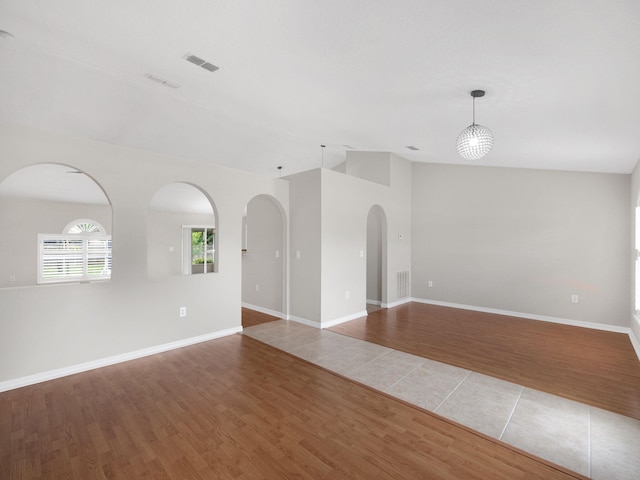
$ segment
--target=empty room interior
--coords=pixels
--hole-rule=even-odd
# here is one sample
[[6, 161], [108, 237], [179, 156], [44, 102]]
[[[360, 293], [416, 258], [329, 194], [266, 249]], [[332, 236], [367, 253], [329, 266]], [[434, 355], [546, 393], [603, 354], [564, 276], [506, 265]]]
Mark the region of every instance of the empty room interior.
[[247, 479], [401, 478], [466, 479], [640, 479], [640, 2], [635, 1], [385, 0], [153, 1], [115, 2], [1, 0], [0, 9], [0, 479], [96, 478]]

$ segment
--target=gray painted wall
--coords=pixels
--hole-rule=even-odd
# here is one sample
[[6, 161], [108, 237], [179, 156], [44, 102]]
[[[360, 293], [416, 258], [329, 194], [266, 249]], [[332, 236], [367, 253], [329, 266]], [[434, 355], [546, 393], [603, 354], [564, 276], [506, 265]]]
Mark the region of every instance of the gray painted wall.
[[[418, 298], [617, 326], [628, 326], [630, 280], [629, 253], [630, 177], [626, 175], [424, 164], [413, 164], [413, 296]], [[571, 295], [579, 295], [579, 304], [571, 303]], [[433, 281], [433, 288], [426, 286], [429, 280]]]
[[636, 232], [640, 227], [636, 223], [635, 209], [640, 203], [640, 163], [639, 161], [631, 175], [630, 215], [629, 220], [631, 227], [629, 247], [629, 256], [630, 260], [629, 265], [631, 273], [630, 276], [630, 282], [631, 286], [629, 295], [631, 300], [630, 311], [630, 325], [634, 336], [638, 344], [635, 345], [637, 353], [640, 359], [640, 319], [635, 311], [635, 292], [637, 287], [635, 273], [636, 265], [636, 261], [640, 261], [640, 259], [636, 260], [635, 248], [636, 244], [640, 245], [640, 238], [636, 238]]
[[287, 177], [290, 183], [290, 300], [290, 315], [319, 324], [321, 320], [321, 188], [320, 178], [321, 170], [317, 169]]
[[[285, 207], [289, 204], [287, 181], [162, 155], [3, 124], [0, 128], [0, 181], [14, 171], [31, 164], [46, 162], [67, 164], [86, 172], [100, 183], [111, 200], [113, 209], [113, 272], [111, 281], [101, 283], [49, 285], [0, 289], [0, 382], [71, 366], [200, 336], [239, 328], [241, 324], [241, 228], [244, 209], [249, 200], [259, 194], [272, 195]], [[187, 182], [198, 186], [213, 199], [218, 217], [218, 272], [214, 274], [149, 278], [147, 271], [147, 228], [150, 200], [159, 188], [171, 182]], [[187, 317], [179, 318], [180, 306], [187, 306]], [[0, 265], [0, 277], [9, 276], [5, 266]], [[0, 251], [7, 249], [3, 242]]]

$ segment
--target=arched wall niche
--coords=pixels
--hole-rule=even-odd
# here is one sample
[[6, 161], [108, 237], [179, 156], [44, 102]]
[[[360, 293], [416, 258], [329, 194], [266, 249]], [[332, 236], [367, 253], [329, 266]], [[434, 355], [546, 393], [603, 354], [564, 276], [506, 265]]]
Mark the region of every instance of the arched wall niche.
[[173, 276], [212, 273], [219, 271], [218, 238], [218, 216], [215, 204], [209, 194], [199, 186], [185, 182], [174, 182], [163, 186], [154, 195], [150, 201], [147, 228], [147, 270], [149, 277], [155, 278]]
[[366, 280], [367, 284], [366, 293], [367, 304], [382, 305], [387, 303], [387, 219], [383, 208], [379, 205], [375, 205], [370, 208], [367, 217], [367, 269]]
[[247, 204], [243, 218], [242, 244], [243, 248], [242, 265], [242, 301], [244, 306], [277, 316], [284, 316], [287, 310], [286, 287], [287, 256], [286, 251], [286, 227], [287, 223], [285, 210], [276, 198], [262, 193], [252, 198]]
[[[42, 240], [42, 235], [57, 236], [63, 235], [67, 225], [77, 219], [89, 219], [101, 224], [107, 235], [111, 236], [113, 221], [113, 211], [109, 197], [98, 181], [83, 171], [71, 165], [55, 163], [37, 163], [15, 171], [0, 182], [0, 275], [0, 288], [31, 286], [38, 284], [42, 261], [40, 257]], [[73, 281], [70, 276], [59, 281]], [[59, 283], [54, 281], [44, 283]]]

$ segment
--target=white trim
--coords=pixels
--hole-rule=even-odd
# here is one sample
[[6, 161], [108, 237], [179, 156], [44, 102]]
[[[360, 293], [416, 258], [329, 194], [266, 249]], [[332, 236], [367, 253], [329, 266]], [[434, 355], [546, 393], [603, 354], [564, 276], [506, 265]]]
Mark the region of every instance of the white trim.
[[[630, 340], [633, 347], [639, 360], [640, 360], [640, 342], [638, 338], [636, 337], [634, 329], [630, 329], [629, 334]], [[640, 320], [636, 315], [635, 318], [631, 320], [634, 321], [634, 320], [638, 323], [640, 323]]]
[[426, 299], [413, 298], [414, 302], [429, 304], [482, 312], [523, 318], [561, 324], [573, 326], [620, 333], [630, 334], [631, 329], [627, 327], [623, 327], [612, 325], [588, 322], [533, 314], [481, 307]]
[[322, 328], [320, 324], [317, 322], [300, 317], [299, 317], [292, 315], [288, 315], [286, 319], [289, 320], [297, 322], [305, 325], [308, 326], [316, 328]]
[[286, 317], [284, 313], [258, 306], [254, 305], [245, 302], [241, 302], [242, 307], [262, 313], [273, 316], [283, 319]]
[[640, 360], [640, 342], [636, 337], [632, 329], [629, 333], [630, 340], [633, 347], [639, 360]]
[[242, 327], [236, 327], [176, 341], [109, 357], [44, 372], [2, 382], [0, 382], [0, 392], [6, 391], [83, 372], [152, 355], [179, 348], [223, 337], [242, 332]]
[[379, 300], [366, 299], [366, 303], [369, 304], [379, 306], [383, 303]]
[[337, 325], [343, 323], [359, 318], [365, 317], [368, 315], [367, 310], [356, 313], [343, 317], [321, 323], [321, 328], [326, 329], [324, 328], [329, 328]]
[[384, 308], [391, 308], [402, 305], [408, 303], [412, 301], [418, 301], [411, 297], [407, 297], [396, 301], [391, 303], [381, 303], [381, 307]]

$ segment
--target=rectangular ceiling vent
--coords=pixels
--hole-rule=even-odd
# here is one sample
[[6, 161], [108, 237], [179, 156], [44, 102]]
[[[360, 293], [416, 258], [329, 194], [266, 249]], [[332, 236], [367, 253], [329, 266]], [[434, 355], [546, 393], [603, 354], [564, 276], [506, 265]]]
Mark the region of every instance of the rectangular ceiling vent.
[[214, 72], [220, 68], [211, 63], [204, 60], [194, 55], [190, 54], [186, 54], [184, 57], [186, 60], [207, 70], [211, 72]]
[[149, 79], [155, 82], [171, 88], [176, 89], [181, 87], [181, 85], [158, 76], [149, 73], [145, 75], [145, 76]]

